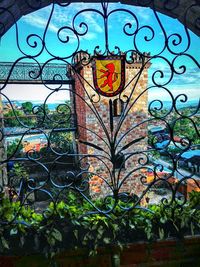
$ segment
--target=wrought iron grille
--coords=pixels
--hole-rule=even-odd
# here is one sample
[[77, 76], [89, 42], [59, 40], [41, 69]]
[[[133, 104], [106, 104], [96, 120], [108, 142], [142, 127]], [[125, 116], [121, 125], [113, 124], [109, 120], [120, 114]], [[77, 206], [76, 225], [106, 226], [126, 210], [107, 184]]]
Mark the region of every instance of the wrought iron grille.
[[[35, 82], [33, 83], [41, 82], [41, 78], [39, 74], [40, 72], [40, 66], [39, 66], [35, 63], [25, 63], [21, 62], [17, 63], [12, 71], [10, 71], [12, 67], [13, 63], [11, 62], [1, 62], [0, 71], [1, 82], [4, 83], [8, 78], [8, 83], [28, 83]], [[52, 83], [52, 82], [56, 83], [56, 81], [51, 78], [57, 76], [58, 81], [58, 77], [63, 79], [63, 83], [70, 83], [70, 82], [66, 77], [66, 65], [64, 64], [52, 64], [50, 63], [43, 69], [42, 74], [42, 81]], [[29, 74], [32, 72], [33, 76]]]
[[[51, 42], [47, 37], [58, 6], [64, 12], [73, 8], [73, 4], [59, 4], [55, 0], [49, 9], [49, 16], [42, 32], [28, 34], [25, 40], [27, 48], [24, 48], [24, 41], [19, 33], [19, 26], [16, 21], [14, 25], [17, 48], [22, 55], [14, 63], [1, 63], [0, 72], [1, 89], [0, 94], [2, 103], [1, 110], [0, 150], [1, 158], [1, 190], [13, 201], [20, 200], [21, 206], [30, 205], [47, 217], [45, 210], [50, 202], [57, 203], [62, 200], [67, 201], [68, 192], [74, 192], [79, 201], [86, 200], [92, 208], [92, 212], [106, 215], [117, 214], [119, 208], [125, 215], [128, 211], [141, 209], [149, 213], [148, 204], [161, 203], [168, 209], [178, 210], [187, 205], [188, 190], [200, 191], [199, 164], [199, 99], [190, 105], [189, 98], [184, 91], [175, 95], [170, 91], [174, 81], [187, 76], [187, 62], [190, 61], [195, 71], [199, 71], [199, 59], [190, 54], [191, 43], [191, 34], [186, 25], [183, 29], [184, 37], [178, 32], [168, 32], [158, 13], [154, 10], [151, 10], [156, 22], [155, 26], [143, 23], [136, 12], [126, 6], [104, 2], [84, 8], [84, 4], [72, 12], [68, 23], [56, 29], [56, 42], [64, 45], [64, 50], [58, 50], [55, 43], [52, 50]], [[7, 90], [11, 83], [24, 83], [28, 88], [28, 83], [38, 84], [46, 89], [48, 93], [40, 105], [31, 104], [31, 99], [22, 105], [12, 101]], [[47, 101], [59, 92], [66, 92], [68, 99], [59, 103], [54, 111], [49, 110]], [[92, 49], [87, 38], [91, 37], [91, 28], [96, 27], [95, 19], [100, 21], [99, 32], [100, 37]], [[114, 17], [118, 18], [120, 29], [113, 41], [110, 29]], [[157, 95], [154, 100], [148, 102], [148, 92], [156, 90]], [[130, 40], [130, 47], [124, 50], [122, 43]], [[98, 197], [104, 204], [100, 207], [95, 204]], [[34, 138], [42, 140], [31, 147]], [[116, 90], [112, 88], [118, 81], [119, 85]], [[145, 12], [146, 1], [141, 1]], [[10, 140], [11, 136], [15, 136], [15, 140]], [[186, 17], [191, 7], [185, 12]], [[168, 103], [162, 96], [167, 96]], [[0, 218], [1, 224], [6, 222]], [[113, 71], [111, 65], [116, 67]], [[16, 221], [14, 217], [10, 221]]]

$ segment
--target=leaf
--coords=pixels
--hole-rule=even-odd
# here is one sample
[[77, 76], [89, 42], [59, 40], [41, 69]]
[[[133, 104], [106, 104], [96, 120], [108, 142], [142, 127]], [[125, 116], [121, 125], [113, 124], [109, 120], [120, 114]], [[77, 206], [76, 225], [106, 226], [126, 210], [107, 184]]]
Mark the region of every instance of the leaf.
[[32, 216], [33, 219], [38, 222], [42, 221], [42, 215], [40, 214], [33, 213]]
[[151, 232], [147, 232], [147, 239], [150, 240], [152, 236], [152, 233]]
[[166, 217], [161, 217], [160, 220], [161, 223], [164, 224], [166, 223], [167, 219]]
[[52, 234], [52, 235], [56, 240], [61, 242], [62, 240], [62, 236], [61, 232], [54, 228]]
[[89, 257], [93, 257], [97, 255], [97, 251], [95, 250], [90, 250], [89, 255]]
[[131, 223], [130, 222], [129, 226], [131, 229], [135, 229], [135, 225]]
[[117, 240], [117, 245], [122, 253], [123, 249], [124, 248], [122, 243], [118, 241]]
[[164, 230], [163, 229], [159, 227], [159, 235], [160, 239], [163, 239], [164, 237]]
[[86, 234], [83, 239], [82, 242], [83, 245], [86, 245], [88, 240], [88, 235]]
[[[51, 251], [50, 253], [50, 257], [51, 259], [57, 254], [53, 251]], [[53, 266], [55, 267], [56, 266], [53, 261]], [[51, 266], [52, 266], [52, 265], [51, 264]]]
[[18, 231], [15, 227], [14, 229], [11, 229], [10, 234], [11, 235], [15, 235], [19, 232]]
[[47, 237], [47, 240], [50, 246], [54, 246], [55, 244], [55, 239], [51, 237]]
[[59, 204], [58, 202], [57, 209], [61, 209], [61, 210], [65, 208], [65, 204], [62, 200]]
[[9, 249], [9, 245], [6, 239], [2, 236], [1, 239], [2, 244], [5, 249]]
[[150, 240], [152, 238], [153, 234], [152, 233], [152, 229], [148, 227], [146, 229], [145, 227], [145, 232], [147, 236], [147, 239]]
[[117, 224], [113, 224], [113, 230], [117, 232], [119, 230], [119, 226]]
[[20, 246], [23, 247], [25, 242], [25, 240], [24, 236], [20, 236]]
[[88, 146], [90, 146], [98, 150], [103, 151], [104, 151], [102, 148], [96, 145], [89, 142], [84, 141], [80, 140], [79, 141], [79, 142]]
[[194, 226], [192, 222], [191, 221], [190, 227], [192, 236], [194, 236]]
[[103, 235], [104, 229], [100, 228], [96, 231], [98, 232], [98, 236], [101, 237]]
[[183, 228], [187, 225], [186, 218], [182, 218], [181, 222], [181, 226], [179, 227]]
[[73, 232], [76, 239], [78, 240], [78, 230], [75, 229]]
[[80, 222], [77, 220], [71, 220], [72, 224], [80, 226]]
[[109, 244], [111, 240], [110, 238], [104, 238], [103, 241], [105, 244]]
[[93, 231], [97, 229], [97, 225], [95, 223], [91, 228], [92, 232]]

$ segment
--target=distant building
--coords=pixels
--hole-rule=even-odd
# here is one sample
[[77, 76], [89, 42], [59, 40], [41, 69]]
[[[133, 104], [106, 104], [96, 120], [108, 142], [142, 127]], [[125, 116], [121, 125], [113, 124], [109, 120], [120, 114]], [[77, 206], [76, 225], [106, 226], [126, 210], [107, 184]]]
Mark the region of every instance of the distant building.
[[150, 133], [154, 135], [157, 135], [166, 133], [166, 128], [163, 126], [150, 126], [149, 129]]
[[198, 150], [190, 150], [186, 152], [185, 152], [181, 155], [180, 164], [183, 166], [185, 166], [189, 168], [193, 173], [193, 170], [196, 174], [200, 174], [200, 150], [196, 149]]

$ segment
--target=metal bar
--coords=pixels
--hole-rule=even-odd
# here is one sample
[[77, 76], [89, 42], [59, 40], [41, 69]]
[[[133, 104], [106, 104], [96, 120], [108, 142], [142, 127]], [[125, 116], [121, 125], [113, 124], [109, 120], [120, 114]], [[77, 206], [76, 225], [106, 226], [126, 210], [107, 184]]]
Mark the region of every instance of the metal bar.
[[[72, 80], [58, 80], [54, 81], [50, 80], [10, 80], [6, 81], [6, 84], [44, 84], [42, 85], [47, 84], [47, 85], [50, 84], [59, 84], [59, 85], [61, 84], [70, 85], [74, 84], [74, 81]], [[0, 79], [0, 83], [5, 83], [5, 80]]]
[[[62, 131], [69, 132], [75, 132], [77, 129], [77, 127], [74, 127], [70, 128], [60, 128], [51, 130], [48, 132], [64, 132]], [[20, 136], [24, 134], [24, 132], [18, 132], [20, 133], [16, 133], [4, 134], [5, 137], [16, 136]], [[31, 130], [26, 134], [31, 135], [41, 134], [41, 131], [39, 130]]]

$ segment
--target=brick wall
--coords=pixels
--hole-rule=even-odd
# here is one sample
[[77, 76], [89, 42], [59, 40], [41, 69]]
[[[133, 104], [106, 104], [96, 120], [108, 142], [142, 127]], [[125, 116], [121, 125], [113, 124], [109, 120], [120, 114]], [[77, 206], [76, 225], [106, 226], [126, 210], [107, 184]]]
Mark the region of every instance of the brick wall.
[[[79, 68], [77, 72], [74, 76], [75, 84], [75, 101], [74, 105], [76, 110], [77, 117], [77, 130], [78, 128], [77, 135], [77, 139], [80, 140], [87, 140], [86, 132], [85, 127], [86, 129], [86, 106], [84, 101], [85, 97], [85, 92], [82, 84], [82, 80], [79, 77], [79, 75], [84, 76], [84, 70], [83, 68]], [[79, 142], [78, 144], [78, 150], [80, 154], [86, 154], [87, 152], [87, 147], [82, 145]]]
[[[114, 266], [119, 267], [154, 267], [158, 266], [163, 267], [200, 267], [200, 256], [199, 252], [200, 248], [200, 239], [197, 235], [196, 237], [188, 237], [183, 240], [171, 240], [159, 241], [150, 243], [140, 242], [129, 244], [120, 253], [116, 247], [109, 246], [106, 250], [102, 248], [98, 250], [98, 254], [93, 257], [88, 257], [88, 250], [78, 250], [62, 252], [54, 258], [59, 267], [110, 267]], [[27, 267], [25, 266], [34, 267], [46, 267], [50, 266], [50, 260], [39, 254], [33, 254], [35, 255], [21, 256], [0, 256], [0, 267]]]

